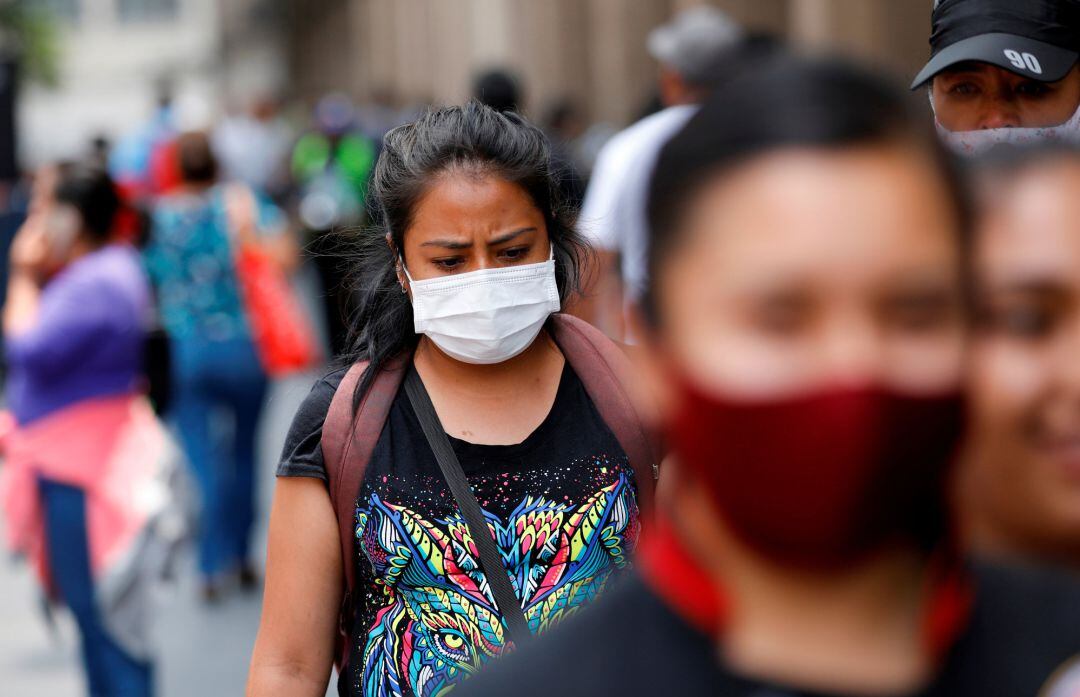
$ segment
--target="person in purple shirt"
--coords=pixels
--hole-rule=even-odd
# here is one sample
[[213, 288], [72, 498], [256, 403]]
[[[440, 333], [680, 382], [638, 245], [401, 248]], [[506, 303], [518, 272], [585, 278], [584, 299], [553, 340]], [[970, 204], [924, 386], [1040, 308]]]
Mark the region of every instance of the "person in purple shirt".
[[137, 251], [127, 245], [107, 243], [118, 202], [107, 175], [77, 170], [45, 175], [56, 182], [52, 192], [39, 193], [31, 218], [17, 239], [12, 254], [11, 278], [5, 320], [5, 349], [9, 369], [7, 398], [20, 426], [84, 399], [130, 392], [140, 376], [145, 323], [150, 295]]
[[[149, 287], [136, 251], [128, 246], [109, 242], [120, 203], [113, 183], [105, 173], [80, 167], [47, 168], [39, 177], [28, 218], [16, 237], [11, 251], [8, 293], [3, 315], [4, 346], [8, 367], [7, 402], [21, 428], [87, 400], [129, 394], [139, 386], [144, 336], [143, 323], [149, 308]], [[63, 552], [49, 555], [51, 574], [60, 600], [70, 608], [80, 629], [83, 659], [91, 695], [149, 696], [153, 690], [150, 662], [130, 655], [108, 632], [96, 605], [90, 567], [86, 520], [86, 494], [81, 488], [43, 479], [39, 481], [47, 549]]]

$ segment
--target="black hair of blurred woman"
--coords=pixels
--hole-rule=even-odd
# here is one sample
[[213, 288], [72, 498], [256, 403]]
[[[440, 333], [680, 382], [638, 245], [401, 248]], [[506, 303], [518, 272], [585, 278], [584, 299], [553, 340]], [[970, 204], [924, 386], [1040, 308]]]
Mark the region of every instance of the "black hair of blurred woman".
[[473, 95], [476, 100], [498, 112], [513, 111], [520, 111], [522, 98], [520, 83], [514, 76], [505, 70], [495, 69], [479, 74], [475, 80], [473, 86]]
[[94, 246], [101, 246], [109, 241], [114, 231], [114, 223], [121, 204], [117, 190], [112, 179], [103, 169], [81, 165], [71, 165], [60, 169], [54, 192], [54, 199], [59, 203], [72, 206], [79, 214], [82, 222], [82, 234]]
[[356, 309], [350, 319], [350, 351], [340, 359], [346, 366], [363, 359], [371, 363], [353, 398], [355, 407], [377, 373], [389, 360], [411, 354], [417, 344], [411, 302], [398, 281], [398, 263], [406, 233], [420, 200], [440, 175], [459, 173], [469, 176], [493, 176], [522, 187], [543, 216], [553, 249], [557, 287], [563, 302], [581, 289], [581, 275], [590, 254], [589, 246], [572, 225], [572, 213], [564, 203], [553, 168], [550, 146], [544, 132], [515, 112], [501, 112], [473, 100], [464, 105], [430, 109], [415, 121], [387, 132], [369, 189], [370, 214], [374, 227], [349, 233], [354, 237], [349, 278]]
[[789, 43], [782, 37], [770, 32], [755, 31], [747, 33], [714, 56], [709, 64], [690, 84], [710, 94], [750, 67], [791, 55]]
[[652, 176], [647, 205], [649, 236], [649, 283], [642, 298], [642, 310], [646, 320], [654, 325], [660, 321], [653, 283], [676, 247], [682, 242], [682, 217], [702, 188], [742, 164], [775, 151], [791, 148], [810, 148], [837, 151], [860, 146], [895, 145], [924, 151], [936, 165], [950, 200], [954, 202], [960, 244], [967, 248], [971, 219], [968, 191], [955, 162], [939, 141], [923, 105], [913, 101], [908, 93], [880, 76], [841, 59], [799, 56], [785, 51], [766, 51], [753, 60], [743, 62], [740, 70], [720, 81], [695, 116], [663, 147]]
[[177, 139], [177, 156], [181, 179], [188, 184], [209, 186], [215, 182], [218, 174], [218, 163], [208, 135], [200, 131], [182, 133]]

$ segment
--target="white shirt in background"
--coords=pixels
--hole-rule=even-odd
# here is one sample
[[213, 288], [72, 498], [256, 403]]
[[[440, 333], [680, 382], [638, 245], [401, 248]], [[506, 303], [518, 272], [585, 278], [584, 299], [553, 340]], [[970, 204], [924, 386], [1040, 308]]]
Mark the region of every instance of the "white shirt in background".
[[612, 137], [599, 153], [586, 194], [579, 220], [580, 230], [597, 250], [619, 252], [621, 259], [621, 270], [627, 304], [634, 303], [641, 297], [647, 278], [647, 246], [648, 234], [646, 217], [648, 192], [652, 171], [662, 148], [671, 137], [675, 135], [697, 110], [697, 105], [681, 105], [667, 108], [641, 120]]

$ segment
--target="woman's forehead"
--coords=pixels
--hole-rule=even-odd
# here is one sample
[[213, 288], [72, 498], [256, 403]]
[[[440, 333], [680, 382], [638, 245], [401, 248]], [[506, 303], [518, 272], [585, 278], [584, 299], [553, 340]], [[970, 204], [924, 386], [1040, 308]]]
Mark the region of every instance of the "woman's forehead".
[[844, 258], [853, 254], [873, 256], [894, 253], [926, 241], [939, 248], [956, 248], [955, 214], [935, 177], [927, 177], [929, 165], [902, 153], [867, 148], [833, 152], [808, 150], [776, 153], [702, 188], [685, 220], [687, 245], [723, 253], [767, 258], [802, 257]]
[[501, 215], [520, 212], [522, 208], [536, 208], [531, 199], [521, 186], [494, 175], [478, 177], [463, 173], [457, 174], [446, 173], [435, 178], [417, 202], [414, 217], [429, 212], [445, 215], [450, 214], [483, 215]]
[[1080, 285], [1080, 198], [1075, 193], [1080, 190], [1080, 161], [1063, 161], [1058, 163], [1048, 163], [1010, 177], [1010, 185], [1002, 186], [999, 181], [992, 189], [994, 196], [987, 203], [987, 210], [977, 236], [977, 256], [981, 272], [1001, 278], [1030, 277], [1061, 277]]
[[464, 175], [448, 175], [438, 177], [418, 201], [408, 234], [422, 237], [452, 233], [465, 235], [492, 234], [512, 228], [535, 226], [538, 218], [542, 224], [543, 218], [532, 199], [521, 186], [495, 176], [479, 177]]

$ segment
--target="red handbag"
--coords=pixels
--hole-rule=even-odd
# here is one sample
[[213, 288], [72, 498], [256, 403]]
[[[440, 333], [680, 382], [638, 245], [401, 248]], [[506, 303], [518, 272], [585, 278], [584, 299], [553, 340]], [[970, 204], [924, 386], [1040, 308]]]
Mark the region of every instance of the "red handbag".
[[[257, 245], [236, 240], [234, 258], [239, 287], [256, 348], [264, 368], [270, 377], [279, 377], [308, 368], [321, 359], [321, 353], [315, 341], [315, 333], [285, 273], [271, 257]], [[253, 207], [254, 199], [249, 191], [245, 196]]]

